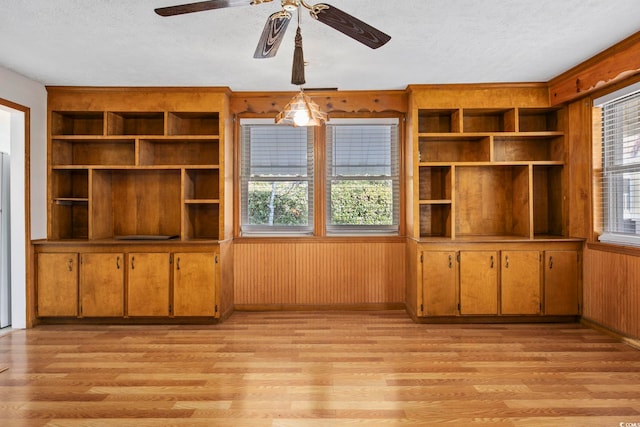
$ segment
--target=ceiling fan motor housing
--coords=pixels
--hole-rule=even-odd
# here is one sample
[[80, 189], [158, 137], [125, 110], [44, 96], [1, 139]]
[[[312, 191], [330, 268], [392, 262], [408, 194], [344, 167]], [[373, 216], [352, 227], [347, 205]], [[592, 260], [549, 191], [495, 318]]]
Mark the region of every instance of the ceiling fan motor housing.
[[283, 9], [290, 12], [294, 11], [299, 7], [299, 3], [298, 0], [281, 0], [281, 4]]

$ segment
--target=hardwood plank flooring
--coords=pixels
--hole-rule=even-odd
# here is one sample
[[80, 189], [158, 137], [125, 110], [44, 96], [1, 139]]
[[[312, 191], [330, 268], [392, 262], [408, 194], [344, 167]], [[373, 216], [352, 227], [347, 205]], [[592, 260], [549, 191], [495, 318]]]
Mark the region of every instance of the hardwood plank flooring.
[[0, 337], [0, 368], [9, 368], [0, 374], [0, 426], [142, 427], [151, 426], [257, 426], [304, 427], [353, 425], [374, 426], [486, 425], [504, 426], [640, 426], [640, 352], [608, 336], [579, 324], [450, 325], [414, 324], [403, 311], [374, 312], [236, 312], [224, 324], [209, 326], [166, 325], [70, 326], [41, 326], [28, 330], [17, 330]]

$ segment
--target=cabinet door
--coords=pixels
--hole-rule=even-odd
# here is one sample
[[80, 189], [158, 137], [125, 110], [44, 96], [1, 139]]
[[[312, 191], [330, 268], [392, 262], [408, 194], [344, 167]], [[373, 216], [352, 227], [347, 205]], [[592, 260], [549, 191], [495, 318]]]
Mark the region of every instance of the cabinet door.
[[498, 255], [497, 251], [460, 251], [460, 314], [467, 315], [498, 315]]
[[78, 255], [75, 253], [39, 253], [37, 259], [37, 315], [45, 317], [48, 316], [77, 316], [78, 312]]
[[80, 315], [87, 317], [119, 317], [124, 315], [124, 255], [120, 253], [88, 253], [80, 255]]
[[545, 299], [545, 314], [550, 315], [574, 315], [579, 314], [578, 262], [578, 255], [576, 251], [545, 251], [544, 291]]
[[130, 253], [128, 257], [127, 274], [127, 316], [168, 316], [170, 312], [169, 305], [170, 270], [170, 255], [166, 253]]
[[541, 294], [540, 251], [502, 251], [501, 274], [501, 314], [518, 314], [516, 315], [536, 314], [540, 314], [541, 298]]
[[423, 313], [428, 316], [457, 315], [457, 300], [456, 272], [457, 268], [456, 253], [452, 251], [425, 251], [421, 253], [422, 259], [422, 283], [423, 305]]
[[216, 268], [217, 254], [211, 253], [174, 253], [174, 286], [173, 290], [174, 296], [173, 312], [175, 316], [216, 316], [216, 301], [215, 297], [216, 281]]

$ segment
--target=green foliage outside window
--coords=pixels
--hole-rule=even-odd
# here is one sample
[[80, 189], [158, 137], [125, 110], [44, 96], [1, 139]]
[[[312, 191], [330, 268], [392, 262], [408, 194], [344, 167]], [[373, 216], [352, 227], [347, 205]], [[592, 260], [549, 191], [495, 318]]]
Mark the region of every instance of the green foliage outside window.
[[308, 191], [306, 182], [249, 182], [248, 210], [249, 224], [254, 225], [308, 225]]
[[331, 189], [331, 205], [333, 225], [391, 225], [393, 221], [393, 202], [391, 181], [354, 181], [342, 180], [332, 182]]
[[[333, 225], [389, 225], [393, 223], [393, 201], [391, 181], [370, 180], [372, 181], [361, 180], [355, 181], [341, 180], [332, 182], [331, 191], [331, 204]], [[249, 224], [256, 225], [266, 225], [287, 226], [308, 225], [308, 213], [307, 208], [308, 190], [306, 182], [254, 182], [249, 182], [248, 203]]]

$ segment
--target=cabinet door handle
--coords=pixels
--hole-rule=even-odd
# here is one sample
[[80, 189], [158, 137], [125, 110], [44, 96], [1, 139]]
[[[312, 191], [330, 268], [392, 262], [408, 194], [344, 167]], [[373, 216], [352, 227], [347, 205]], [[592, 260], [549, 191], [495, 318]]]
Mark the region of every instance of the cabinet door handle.
[[549, 258], [549, 269], [552, 269], [553, 267], [553, 258], [551, 255]]
[[505, 268], [509, 268], [509, 258], [508, 256], [509, 255], [505, 256]]
[[132, 270], [136, 267], [134, 265], [135, 257], [132, 256], [131, 259], [131, 268]]
[[494, 268], [494, 257], [493, 254], [490, 258], [490, 268]]
[[116, 268], [119, 269], [120, 269], [120, 258], [118, 255], [116, 258]]
[[67, 267], [69, 272], [73, 271], [73, 259], [71, 258], [69, 258], [67, 262]]
[[451, 268], [452, 268], [452, 257], [453, 259], [452, 255], [449, 255], [448, 258], [448, 267]]
[[180, 270], [180, 257], [178, 257], [176, 262], [176, 266], [177, 270]]

